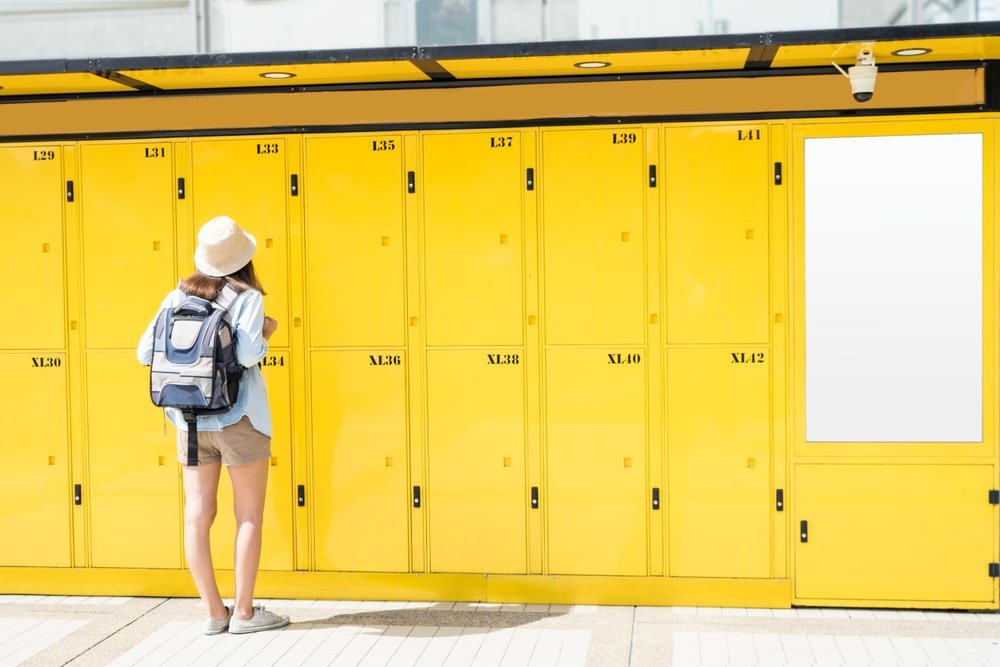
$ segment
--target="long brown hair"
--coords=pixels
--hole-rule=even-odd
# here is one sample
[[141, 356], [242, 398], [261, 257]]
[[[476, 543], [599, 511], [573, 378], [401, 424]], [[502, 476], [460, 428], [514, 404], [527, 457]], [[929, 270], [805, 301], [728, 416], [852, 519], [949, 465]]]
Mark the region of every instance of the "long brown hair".
[[252, 262], [251, 260], [244, 267], [233, 273], [223, 277], [210, 276], [199, 271], [195, 272], [181, 281], [179, 287], [185, 294], [198, 297], [210, 301], [216, 300], [224, 286], [228, 283], [239, 293], [251, 289], [259, 291], [263, 295], [267, 295], [255, 272]]

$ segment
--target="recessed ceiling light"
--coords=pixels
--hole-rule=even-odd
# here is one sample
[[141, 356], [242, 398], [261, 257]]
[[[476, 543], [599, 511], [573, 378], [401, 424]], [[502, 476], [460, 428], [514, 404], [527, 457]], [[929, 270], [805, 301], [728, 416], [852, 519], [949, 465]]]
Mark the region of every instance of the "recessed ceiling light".
[[608, 67], [612, 64], [610, 62], [600, 61], [585, 61], [583, 62], [579, 62], [574, 64], [575, 67], [585, 69], [596, 69]]
[[275, 71], [271, 72], [265, 72], [260, 74], [261, 78], [276, 80], [293, 78], [296, 76], [294, 73]]
[[914, 47], [910, 48], [905, 48], [896, 50], [892, 52], [892, 55], [906, 57], [918, 56], [927, 54], [931, 52], [931, 48]]

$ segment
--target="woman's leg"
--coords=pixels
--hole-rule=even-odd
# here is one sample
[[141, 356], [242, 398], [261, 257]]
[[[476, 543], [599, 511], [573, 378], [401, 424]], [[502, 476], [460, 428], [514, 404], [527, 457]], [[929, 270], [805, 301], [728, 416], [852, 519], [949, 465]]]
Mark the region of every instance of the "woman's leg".
[[183, 466], [183, 477], [185, 500], [185, 551], [191, 573], [200, 596], [212, 618], [223, 619], [227, 618], [227, 611], [222, 601], [215, 579], [210, 546], [210, 530], [217, 512], [217, 492], [221, 468], [221, 463], [200, 465], [192, 467]]
[[253, 603], [254, 589], [260, 561], [264, 500], [267, 481], [269, 458], [246, 464], [228, 466], [234, 493], [234, 511], [236, 522], [235, 565], [235, 591], [234, 618], [247, 619], [253, 617]]

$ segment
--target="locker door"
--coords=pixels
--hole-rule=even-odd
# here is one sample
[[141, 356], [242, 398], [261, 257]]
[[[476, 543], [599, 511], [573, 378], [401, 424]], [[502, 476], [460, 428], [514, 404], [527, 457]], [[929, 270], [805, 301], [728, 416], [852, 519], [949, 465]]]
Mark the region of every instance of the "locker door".
[[373, 136], [307, 138], [304, 195], [305, 201], [306, 279], [310, 344], [315, 347], [338, 346], [383, 346], [401, 347], [405, 344], [404, 279], [404, 187], [401, 136]]
[[670, 349], [667, 354], [667, 416], [668, 478], [666, 506], [669, 512], [669, 572], [671, 576], [712, 577], [770, 577], [771, 523], [769, 355], [766, 348], [745, 348], [733, 353], [729, 348], [694, 349]]
[[0, 312], [31, 314], [19, 319], [19, 325], [0, 327], [0, 349], [51, 349], [65, 347], [64, 286], [64, 261], [62, 152], [60, 146], [18, 145], [0, 147], [0, 239], [0, 284], [6, 286], [0, 293]]
[[406, 359], [397, 351], [313, 351], [311, 365], [311, 409], [314, 512], [317, 570], [403, 572], [409, 569], [409, 503], [406, 422]]
[[[260, 364], [267, 388], [272, 421], [272, 456], [268, 473], [263, 524], [263, 540], [260, 565], [261, 570], [293, 570], [293, 498], [291, 474], [290, 370], [288, 353], [272, 350]], [[218, 569], [232, 569], [235, 538], [235, 519], [232, 511], [233, 495], [230, 477], [225, 470], [221, 473], [218, 497], [218, 514], [212, 529], [211, 539], [213, 554], [213, 562]]]
[[646, 575], [646, 487], [645, 378], [641, 353], [625, 349], [559, 348], [547, 350], [546, 372], [547, 502], [543, 497], [541, 506], [547, 508], [549, 572], [555, 574]]
[[515, 348], [489, 350], [441, 350], [428, 353], [428, 376], [429, 476], [426, 505], [430, 524], [431, 570], [435, 572], [500, 573], [526, 573], [525, 402], [525, 384], [521, 350]]
[[136, 362], [134, 350], [122, 351], [92, 351], [87, 356], [88, 456], [90, 465], [89, 486], [83, 488], [83, 505], [90, 508], [91, 561], [94, 567], [149, 568], [181, 568], [181, 489], [174, 427], [164, 424], [162, 412], [151, 404], [148, 397], [149, 370]]
[[767, 130], [765, 125], [667, 128], [665, 147], [667, 282], [667, 331], [669, 344], [748, 343], [767, 343], [769, 339], [769, 256], [769, 179]]
[[543, 132], [541, 184], [545, 294], [546, 338], [547, 344], [644, 344], [645, 264], [644, 241], [646, 176], [643, 161], [643, 130], [634, 128], [583, 130], [550, 130]]
[[[795, 576], [795, 597], [801, 599], [832, 600], [994, 602], [994, 580], [989, 577], [987, 564], [993, 562], [996, 536], [995, 507], [986, 501], [995, 476], [991, 465], [953, 465], [805, 464], [796, 466], [794, 494]], [[806, 521], [806, 542], [801, 536], [802, 521]]]
[[283, 348], [289, 345], [288, 253], [286, 193], [290, 192], [286, 164], [286, 144], [283, 138], [266, 138], [200, 140], [192, 142], [192, 176], [190, 189], [196, 231], [211, 218], [227, 214], [257, 239], [257, 248], [253, 261], [256, 272], [268, 294], [265, 298], [266, 313], [279, 321], [279, 327], [270, 341], [272, 348]]
[[71, 503], [67, 417], [67, 371], [65, 354], [48, 352], [0, 353], [0, 375], [12, 390], [4, 392], [0, 407], [0, 484], [6, 499], [0, 509], [0, 566], [70, 567]]
[[164, 143], [85, 144], [81, 148], [80, 202], [82, 218], [82, 229], [86, 342], [89, 348], [133, 348], [167, 291], [174, 286], [174, 198], [173, 167], [170, 144]]
[[426, 285], [427, 345], [519, 345], [523, 343], [523, 222], [521, 194], [524, 176], [521, 169], [521, 132], [507, 131], [469, 134], [427, 135], [423, 136], [425, 265]]

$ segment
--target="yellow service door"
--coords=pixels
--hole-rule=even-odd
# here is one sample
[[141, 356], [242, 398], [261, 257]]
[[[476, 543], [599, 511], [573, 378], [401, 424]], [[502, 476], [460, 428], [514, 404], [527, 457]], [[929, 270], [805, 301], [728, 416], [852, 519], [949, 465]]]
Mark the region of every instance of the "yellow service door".
[[667, 399], [668, 495], [666, 503], [669, 514], [669, 575], [677, 577], [770, 577], [771, 567], [771, 502], [769, 354], [766, 348], [713, 348], [707, 349], [685, 348], [667, 351]]
[[165, 423], [162, 411], [149, 401], [149, 370], [137, 363], [134, 350], [120, 351], [90, 351], [87, 358], [87, 391], [89, 484], [84, 486], [82, 503], [90, 512], [91, 562], [94, 567], [140, 568], [178, 568], [182, 566], [181, 547], [182, 526], [180, 469], [178, 465], [175, 428]]
[[173, 180], [172, 148], [169, 142], [85, 144], [81, 147], [81, 171], [79, 189], [83, 249], [84, 323], [87, 348], [133, 349], [166, 293], [175, 286], [174, 215], [175, 184]]
[[645, 343], [645, 191], [648, 176], [644, 171], [644, 134], [641, 128], [617, 128], [543, 131], [542, 166], [539, 179], [542, 196], [545, 338], [546, 344], [567, 344], [640, 345]]
[[989, 575], [989, 563], [995, 562], [996, 508], [987, 501], [994, 477], [992, 465], [872, 464], [797, 464], [791, 506], [795, 508], [793, 530], [795, 537], [795, 597], [800, 600], [821, 601], [938, 602], [994, 602], [994, 580]]
[[[291, 522], [293, 497], [288, 491], [291, 487], [291, 432], [290, 359], [286, 351], [271, 351], [259, 364], [266, 384], [271, 412], [272, 426], [271, 458], [269, 464], [263, 523], [263, 540], [260, 564], [261, 570], [294, 570], [293, 552], [294, 544], [293, 527]], [[218, 515], [211, 532], [213, 562], [218, 569], [232, 569], [235, 538], [235, 521], [233, 511], [233, 490], [228, 471], [221, 473], [218, 497]]]
[[7, 386], [0, 404], [0, 483], [7, 500], [0, 507], [0, 566], [70, 567], [71, 498], [67, 416], [67, 370], [65, 353], [41, 352], [0, 352], [0, 374]]
[[52, 349], [65, 347], [63, 202], [62, 153], [60, 146], [24, 144], [0, 147], [0, 244], [0, 283], [5, 287], [0, 292], [0, 312], [21, 314], [17, 326], [0, 326], [0, 349]]
[[291, 194], [291, 176], [287, 167], [287, 146], [284, 138], [262, 137], [256, 138], [197, 140], [192, 142], [192, 175], [189, 191], [192, 200], [195, 232], [209, 219], [222, 215], [229, 216], [257, 239], [257, 249], [253, 259], [255, 270], [267, 293], [265, 300], [265, 313], [279, 321], [279, 327], [269, 342], [272, 348], [287, 348], [289, 344], [290, 314], [289, 310], [287, 194]]
[[425, 304], [427, 323], [426, 341], [429, 346], [523, 345], [523, 233], [522, 192], [524, 181], [521, 166], [521, 132], [506, 131], [467, 134], [431, 134], [423, 137], [424, 260], [426, 280]]
[[641, 351], [611, 348], [566, 348], [548, 349], [546, 365], [546, 491], [539, 500], [545, 512], [548, 532], [548, 571], [554, 574], [609, 575], [646, 575], [647, 569], [645, 382], [644, 360]]
[[317, 351], [312, 353], [311, 364], [312, 455], [314, 478], [313, 500], [317, 570], [400, 572], [409, 570], [409, 503], [406, 434], [405, 355], [392, 349], [383, 351]]
[[306, 138], [306, 164], [304, 178], [306, 278], [309, 343], [311, 347], [352, 346], [401, 348], [405, 345], [404, 278], [404, 199], [406, 195], [402, 169], [403, 139], [395, 134]]
[[767, 344], [769, 340], [769, 264], [768, 260], [769, 218], [769, 184], [767, 127], [762, 125], [729, 125], [723, 126], [666, 128], [664, 184], [666, 195], [667, 344]]
[[524, 574], [526, 565], [525, 411], [525, 387], [523, 353], [519, 348], [489, 350], [436, 350], [428, 353], [428, 433], [430, 468], [426, 500], [430, 529], [430, 567], [433, 572], [500, 573]]

